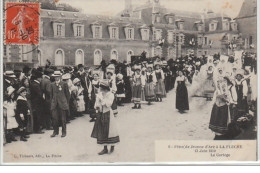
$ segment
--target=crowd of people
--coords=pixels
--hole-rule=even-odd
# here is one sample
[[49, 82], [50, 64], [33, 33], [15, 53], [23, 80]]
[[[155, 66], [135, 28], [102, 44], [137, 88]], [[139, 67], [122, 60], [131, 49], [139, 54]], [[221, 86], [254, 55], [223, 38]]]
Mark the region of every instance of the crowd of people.
[[[216, 133], [216, 139], [222, 138], [227, 133], [230, 122], [236, 122], [246, 115], [250, 114], [249, 103], [256, 103], [256, 89], [253, 82], [256, 78], [256, 68], [252, 62], [250, 67], [241, 58], [241, 62], [235, 58], [220, 55], [197, 57], [192, 54], [178, 58], [176, 60], [170, 59], [167, 61], [163, 58], [158, 57], [148, 58], [142, 55], [138, 58], [133, 59], [132, 63], [123, 62], [123, 63], [112, 60], [108, 63], [103, 60], [99, 66], [94, 68], [80, 64], [76, 66], [65, 66], [59, 69], [48, 62], [45, 67], [31, 68], [26, 66], [20, 71], [5, 71], [4, 76], [4, 88], [3, 86], [5, 125], [5, 138], [7, 143], [17, 141], [16, 137], [19, 135], [21, 141], [27, 141], [31, 133], [43, 134], [45, 130], [53, 130], [52, 138], [59, 134], [59, 127], [62, 127], [62, 137], [66, 137], [66, 124], [78, 117], [86, 115], [90, 115], [90, 122], [95, 122], [91, 137], [97, 138], [97, 143], [104, 145], [104, 149], [98, 154], [102, 155], [108, 153], [107, 145], [111, 145], [110, 153], [114, 151], [114, 144], [120, 141], [116, 128], [114, 118], [118, 115], [117, 107], [129, 103], [133, 104], [132, 109], [141, 109], [142, 104], [152, 105], [156, 102], [162, 102], [170, 90], [174, 89], [176, 92], [176, 108], [182, 114], [189, 110], [189, 97], [194, 96], [202, 96], [214, 102], [210, 122], [209, 128]], [[189, 92], [186, 85], [190, 85]]]

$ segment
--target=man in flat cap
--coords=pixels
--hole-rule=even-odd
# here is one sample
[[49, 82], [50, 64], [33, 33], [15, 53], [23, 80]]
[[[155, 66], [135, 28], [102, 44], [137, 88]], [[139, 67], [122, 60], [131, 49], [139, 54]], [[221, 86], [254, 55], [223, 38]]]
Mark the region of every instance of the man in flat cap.
[[43, 124], [43, 106], [42, 106], [44, 102], [42, 89], [40, 84], [42, 79], [42, 74], [40, 71], [36, 70], [34, 74], [35, 75], [35, 79], [33, 81], [32, 80], [30, 85], [31, 97], [31, 101], [34, 118], [34, 129], [35, 133], [41, 134], [45, 132], [42, 132]]

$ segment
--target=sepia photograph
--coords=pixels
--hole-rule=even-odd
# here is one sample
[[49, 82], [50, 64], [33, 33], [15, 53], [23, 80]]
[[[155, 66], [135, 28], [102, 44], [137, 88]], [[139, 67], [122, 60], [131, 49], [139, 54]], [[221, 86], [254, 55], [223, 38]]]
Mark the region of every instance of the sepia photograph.
[[215, 162], [258, 161], [258, 146], [257, 99], [258, 95], [257, 54], [257, 0], [3, 0], [1, 10], [2, 33], [1, 56], [2, 109], [1, 126], [1, 165], [66, 164], [81, 164], [85, 165], [106, 164], [170, 164], [190, 162]]

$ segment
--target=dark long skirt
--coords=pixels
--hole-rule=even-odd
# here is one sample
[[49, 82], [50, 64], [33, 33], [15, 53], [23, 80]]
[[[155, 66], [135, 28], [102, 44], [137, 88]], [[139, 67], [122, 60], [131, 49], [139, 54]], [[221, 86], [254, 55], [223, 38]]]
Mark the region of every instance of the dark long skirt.
[[133, 88], [133, 102], [136, 103], [140, 103], [141, 101], [142, 87], [141, 85], [136, 85], [138, 86], [134, 85]]
[[212, 109], [210, 121], [209, 128], [213, 131], [218, 133], [225, 134], [228, 132], [228, 106], [226, 105], [219, 107], [215, 104], [214, 105]]
[[189, 110], [189, 106], [188, 95], [187, 87], [185, 85], [184, 81], [180, 81], [178, 84], [176, 92], [176, 109], [181, 110], [179, 111]]
[[148, 101], [154, 101], [155, 99], [155, 95], [154, 86], [152, 82], [150, 83], [146, 83], [145, 88], [145, 100]]
[[158, 80], [156, 85], [155, 88], [155, 92], [156, 96], [161, 97], [166, 97], [166, 93], [164, 81], [161, 79], [159, 80]]
[[110, 121], [110, 111], [103, 113], [98, 114], [91, 136], [92, 138], [96, 138], [98, 144], [114, 144], [120, 142], [119, 137], [120, 136], [109, 137]]

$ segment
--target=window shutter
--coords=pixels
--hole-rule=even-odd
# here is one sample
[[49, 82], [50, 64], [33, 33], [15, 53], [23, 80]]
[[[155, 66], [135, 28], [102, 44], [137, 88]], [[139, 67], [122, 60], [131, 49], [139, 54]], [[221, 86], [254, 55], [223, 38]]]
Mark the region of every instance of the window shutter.
[[65, 24], [64, 23], [62, 24], [61, 35], [63, 37], [65, 37]]
[[56, 38], [57, 34], [57, 23], [53, 23], [53, 29], [54, 35]]

